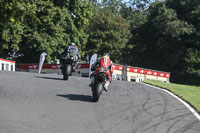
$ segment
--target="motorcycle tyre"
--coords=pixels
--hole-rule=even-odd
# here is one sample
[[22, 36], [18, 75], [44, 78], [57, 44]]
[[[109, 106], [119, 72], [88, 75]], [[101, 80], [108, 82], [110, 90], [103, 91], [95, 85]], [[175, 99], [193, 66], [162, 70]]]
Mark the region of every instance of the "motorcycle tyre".
[[96, 83], [95, 82], [94, 87], [92, 90], [92, 95], [93, 97], [92, 98], [93, 102], [98, 102], [98, 101], [103, 90], [103, 88], [102, 83]]
[[68, 80], [69, 77], [72, 72], [72, 68], [71, 65], [68, 64], [65, 69], [64, 71], [63, 80]]

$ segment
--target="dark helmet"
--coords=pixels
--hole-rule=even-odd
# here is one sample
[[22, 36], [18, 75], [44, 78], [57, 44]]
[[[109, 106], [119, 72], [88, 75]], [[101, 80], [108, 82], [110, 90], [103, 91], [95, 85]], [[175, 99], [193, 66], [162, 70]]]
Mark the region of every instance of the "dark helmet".
[[110, 54], [108, 53], [104, 53], [104, 56], [106, 56], [110, 58]]

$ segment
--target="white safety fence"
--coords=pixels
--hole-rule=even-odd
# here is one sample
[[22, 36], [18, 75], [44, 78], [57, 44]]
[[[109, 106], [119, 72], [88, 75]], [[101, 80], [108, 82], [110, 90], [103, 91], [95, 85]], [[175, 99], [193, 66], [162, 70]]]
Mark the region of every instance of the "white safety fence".
[[3, 71], [15, 71], [15, 62], [10, 60], [7, 60], [0, 58], [0, 70]]

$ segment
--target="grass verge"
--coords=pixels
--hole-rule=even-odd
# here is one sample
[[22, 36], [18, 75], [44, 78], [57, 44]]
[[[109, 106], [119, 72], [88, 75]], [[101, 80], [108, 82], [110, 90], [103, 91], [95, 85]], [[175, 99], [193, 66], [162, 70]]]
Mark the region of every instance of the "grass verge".
[[177, 84], [172, 83], [168, 83], [152, 80], [146, 80], [142, 82], [155, 86], [166, 89], [170, 91], [181, 98], [187, 102], [192, 106], [200, 113], [200, 86], [193, 86]]

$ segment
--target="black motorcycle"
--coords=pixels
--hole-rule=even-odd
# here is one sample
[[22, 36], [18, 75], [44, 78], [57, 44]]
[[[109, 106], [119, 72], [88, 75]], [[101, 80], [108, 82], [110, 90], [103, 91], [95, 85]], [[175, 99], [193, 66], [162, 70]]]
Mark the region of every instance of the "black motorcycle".
[[61, 69], [63, 76], [63, 80], [68, 80], [69, 76], [72, 76], [72, 73], [73, 67], [75, 63], [75, 61], [76, 55], [74, 51], [71, 51], [71, 52], [66, 55], [68, 56], [62, 57], [63, 61], [63, 67], [62, 65]]
[[107, 72], [102, 71], [100, 72], [98, 72], [95, 76], [95, 80], [93, 85], [91, 86], [92, 90], [92, 98], [93, 102], [98, 102], [99, 99], [101, 94], [102, 94], [103, 89], [104, 91], [104, 86], [108, 78], [107, 74], [105, 73]]

